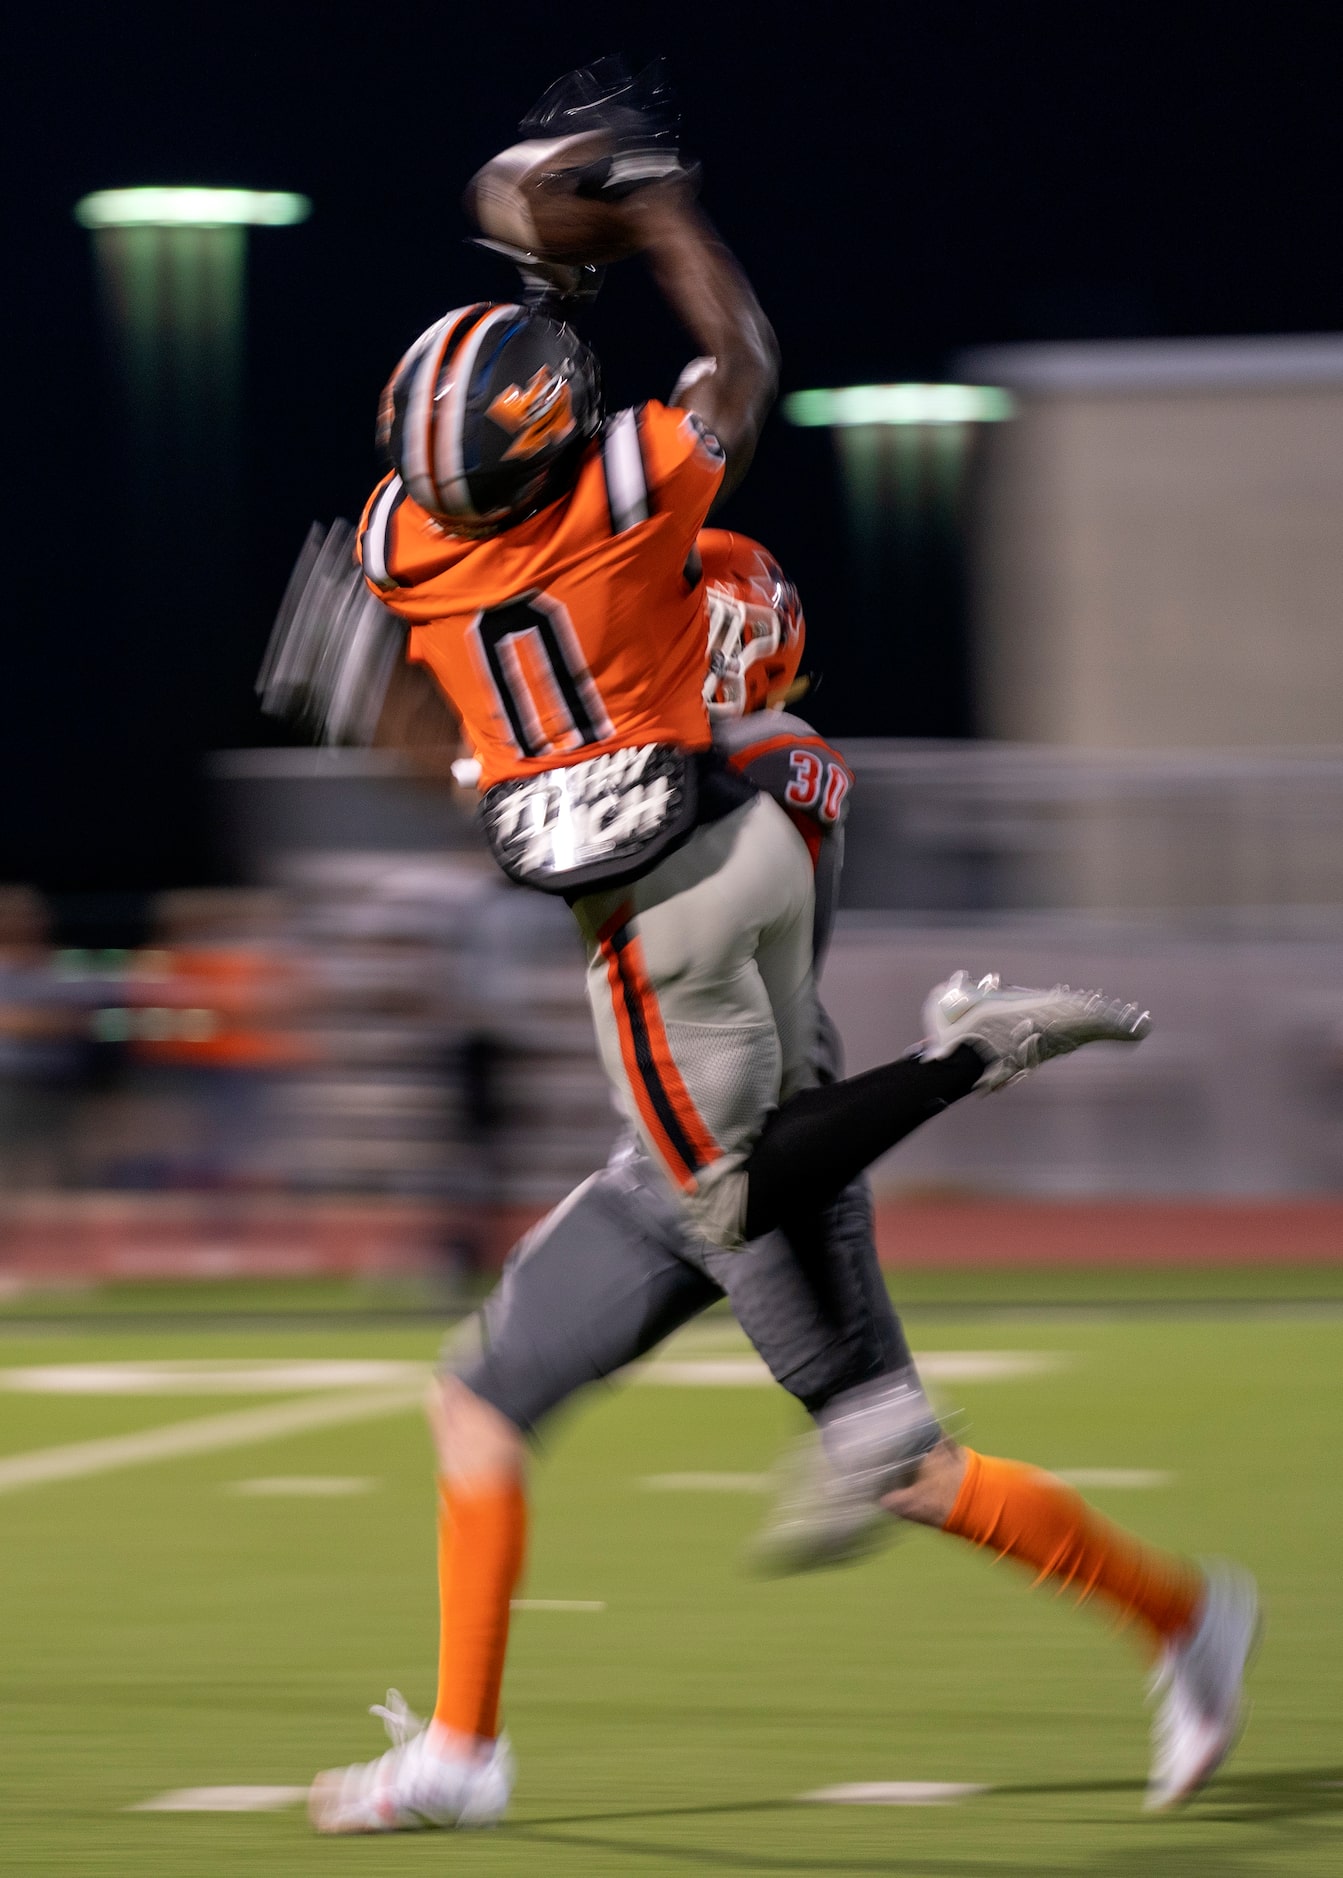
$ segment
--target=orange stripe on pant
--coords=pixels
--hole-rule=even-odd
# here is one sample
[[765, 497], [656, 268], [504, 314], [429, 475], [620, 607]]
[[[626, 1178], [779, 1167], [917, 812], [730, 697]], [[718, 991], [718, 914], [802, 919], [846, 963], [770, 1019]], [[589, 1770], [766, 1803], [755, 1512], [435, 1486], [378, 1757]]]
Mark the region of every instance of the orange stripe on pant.
[[633, 926], [634, 909], [626, 902], [601, 927], [596, 937], [606, 966], [624, 1069], [642, 1120], [672, 1179], [684, 1191], [694, 1191], [698, 1174], [723, 1152], [698, 1112], [671, 1053], [656, 996], [648, 976], [642, 945]]

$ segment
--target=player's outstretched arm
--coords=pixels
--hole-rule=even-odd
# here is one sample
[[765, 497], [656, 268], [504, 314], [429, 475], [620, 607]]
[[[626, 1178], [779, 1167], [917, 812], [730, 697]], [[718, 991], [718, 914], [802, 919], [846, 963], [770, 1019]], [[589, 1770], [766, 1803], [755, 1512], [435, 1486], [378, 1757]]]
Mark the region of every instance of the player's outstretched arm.
[[651, 186], [633, 193], [625, 206], [657, 284], [695, 341], [702, 360], [684, 375], [671, 401], [699, 415], [724, 448], [726, 468], [720, 499], [745, 473], [777, 388], [778, 350], [774, 333], [742, 269], [683, 188]]

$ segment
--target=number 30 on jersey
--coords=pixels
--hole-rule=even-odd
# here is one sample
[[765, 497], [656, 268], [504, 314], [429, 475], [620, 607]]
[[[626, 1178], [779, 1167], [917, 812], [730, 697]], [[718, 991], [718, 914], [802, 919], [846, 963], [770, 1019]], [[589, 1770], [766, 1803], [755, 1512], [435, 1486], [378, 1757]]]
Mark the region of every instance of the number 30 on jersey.
[[785, 792], [785, 799], [792, 806], [812, 812], [825, 824], [834, 824], [839, 818], [851, 781], [848, 771], [840, 764], [822, 757], [812, 750], [797, 747], [789, 755], [791, 779]]

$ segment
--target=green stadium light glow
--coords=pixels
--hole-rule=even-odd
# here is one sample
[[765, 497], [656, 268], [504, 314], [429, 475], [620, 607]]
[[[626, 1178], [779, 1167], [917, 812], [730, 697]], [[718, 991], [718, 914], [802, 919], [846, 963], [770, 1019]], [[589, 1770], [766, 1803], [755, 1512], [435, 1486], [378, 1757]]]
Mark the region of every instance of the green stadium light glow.
[[313, 206], [305, 196], [289, 192], [192, 186], [117, 188], [88, 193], [73, 208], [74, 219], [88, 231], [106, 324], [109, 356], [121, 405], [122, 467], [130, 494], [131, 561], [165, 553], [163, 541], [193, 544], [179, 555], [179, 567], [211, 568], [209, 586], [219, 618], [225, 577], [212, 571], [231, 564], [230, 547], [242, 515], [246, 265], [253, 228], [285, 228], [307, 220]]
[[846, 428], [868, 426], [954, 425], [1005, 421], [1015, 414], [1015, 402], [1009, 392], [998, 387], [956, 384], [899, 383], [798, 391], [783, 399], [784, 418], [798, 427]]
[[166, 227], [289, 226], [306, 220], [313, 206], [308, 198], [296, 193], [193, 187], [139, 187], [97, 191], [82, 198], [74, 209], [75, 218], [82, 226], [94, 230], [146, 226]]

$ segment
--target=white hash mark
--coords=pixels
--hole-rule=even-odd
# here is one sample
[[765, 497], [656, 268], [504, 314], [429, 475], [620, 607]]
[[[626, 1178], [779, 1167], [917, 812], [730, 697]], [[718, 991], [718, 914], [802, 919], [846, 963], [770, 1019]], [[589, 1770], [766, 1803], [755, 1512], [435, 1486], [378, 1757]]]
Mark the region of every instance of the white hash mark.
[[807, 1802], [860, 1805], [925, 1806], [945, 1805], [990, 1791], [986, 1786], [967, 1783], [907, 1782], [867, 1782], [835, 1785], [806, 1793], [798, 1797]]
[[511, 1600], [511, 1609], [515, 1611], [534, 1612], [555, 1612], [598, 1613], [605, 1612], [607, 1608], [606, 1601], [562, 1599], [535, 1599], [523, 1598]]
[[641, 1485], [646, 1489], [655, 1491], [682, 1492], [759, 1493], [768, 1491], [772, 1483], [771, 1476], [763, 1473], [699, 1472], [685, 1472], [654, 1475], [642, 1478]]
[[236, 1495], [256, 1497], [306, 1497], [321, 1498], [359, 1495], [372, 1491], [378, 1483], [370, 1477], [314, 1476], [299, 1476], [258, 1477], [225, 1483], [224, 1490]]
[[1138, 1468], [1077, 1468], [1055, 1470], [1058, 1478], [1078, 1488], [1135, 1490], [1163, 1488], [1172, 1484], [1175, 1477], [1170, 1471]]
[[239, 1785], [235, 1786], [200, 1787], [172, 1790], [124, 1809], [128, 1812], [257, 1812], [278, 1811], [305, 1800], [309, 1789], [302, 1786]]

